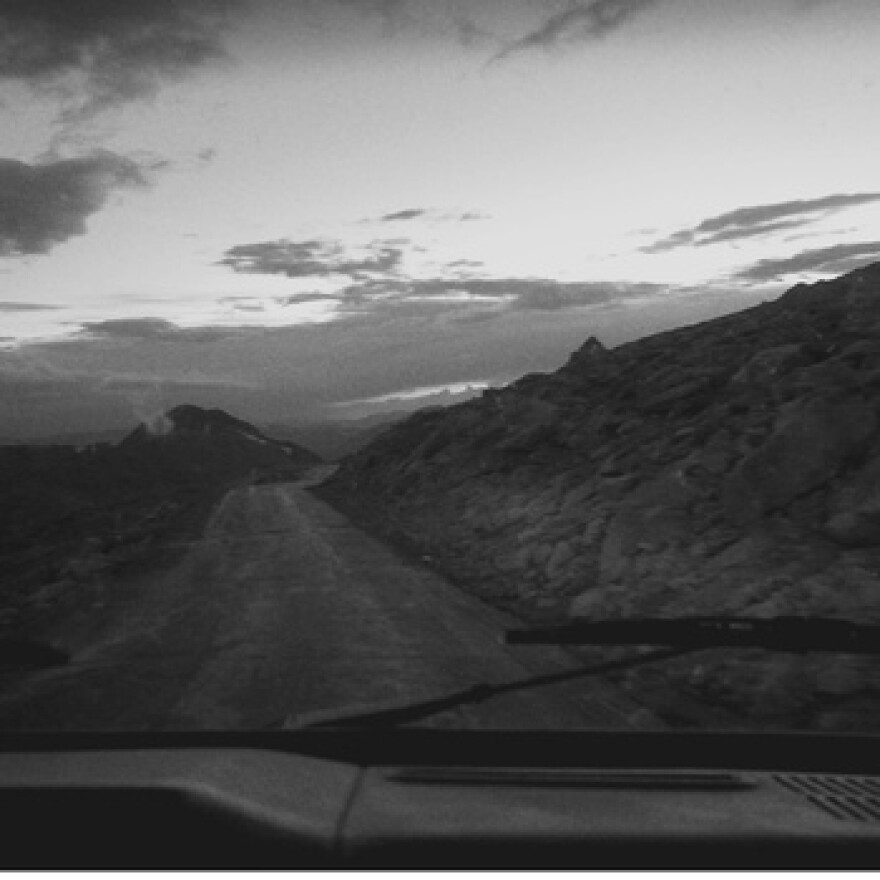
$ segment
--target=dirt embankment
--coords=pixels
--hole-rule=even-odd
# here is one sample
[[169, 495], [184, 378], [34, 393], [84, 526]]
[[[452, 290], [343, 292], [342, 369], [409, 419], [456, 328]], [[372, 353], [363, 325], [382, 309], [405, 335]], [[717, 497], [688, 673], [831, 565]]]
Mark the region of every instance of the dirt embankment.
[[136, 499], [83, 516], [69, 519], [67, 531], [62, 523], [56, 523], [50, 543], [43, 532], [34, 535], [29, 545], [0, 556], [3, 573], [0, 600], [0, 641], [21, 640], [51, 643], [53, 630], [70, 617], [90, 615], [97, 620], [113, 601], [113, 596], [125, 579], [161, 572], [177, 563], [190, 543], [200, 537], [211, 511], [226, 491], [226, 487], [176, 491], [162, 496]]

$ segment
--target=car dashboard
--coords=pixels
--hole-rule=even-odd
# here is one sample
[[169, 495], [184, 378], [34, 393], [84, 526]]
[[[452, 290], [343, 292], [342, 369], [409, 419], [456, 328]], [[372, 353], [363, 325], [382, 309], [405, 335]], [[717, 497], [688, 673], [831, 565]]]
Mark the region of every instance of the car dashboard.
[[877, 867], [880, 863], [880, 753], [875, 737], [813, 734], [630, 732], [513, 733], [404, 729], [381, 731], [322, 730], [239, 734], [6, 734], [0, 743], [0, 804], [5, 826], [2, 867], [15, 869], [252, 868], [758, 868]]

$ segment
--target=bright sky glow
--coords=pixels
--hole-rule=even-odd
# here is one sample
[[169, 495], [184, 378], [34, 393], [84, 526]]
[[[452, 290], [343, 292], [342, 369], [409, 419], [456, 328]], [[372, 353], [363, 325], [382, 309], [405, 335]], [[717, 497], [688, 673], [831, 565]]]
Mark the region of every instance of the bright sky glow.
[[[120, 373], [119, 349], [156, 363], [143, 382], [181, 384], [210, 365], [230, 385], [260, 386], [265, 395], [236, 404], [283, 421], [285, 404], [318, 407], [353, 400], [399, 399], [411, 390], [508, 379], [518, 372], [506, 350], [520, 350], [521, 371], [561, 364], [572, 345], [600, 326], [618, 340], [665, 325], [743, 307], [795, 283], [835, 274], [880, 257], [879, 5], [872, 0], [747, 0], [726, 4], [697, 0], [629, 0], [432, 2], [228, 0], [228, 18], [213, 31], [202, 21], [206, 0], [183, 0], [176, 7], [204, 26], [205, 43], [170, 60], [148, 42], [136, 56], [125, 41], [143, 37], [122, 11], [80, 20], [83, 53], [72, 67], [47, 66], [42, 79], [0, 56], [0, 348], [0, 378], [15, 374], [15, 405], [0, 400], [12, 430], [68, 420], [22, 379], [24, 362], [91, 376]], [[69, 13], [79, 0], [37, 3], [42, 32], [70, 45]], [[115, 41], [141, 64], [100, 85], [101, 46]], [[173, 43], [180, 24], [168, 4], [132, 3]], [[0, 27], [32, 39], [34, 21], [0, 9]], [[87, 410], [111, 421], [112, 400]], [[335, 355], [318, 380], [316, 362]]]

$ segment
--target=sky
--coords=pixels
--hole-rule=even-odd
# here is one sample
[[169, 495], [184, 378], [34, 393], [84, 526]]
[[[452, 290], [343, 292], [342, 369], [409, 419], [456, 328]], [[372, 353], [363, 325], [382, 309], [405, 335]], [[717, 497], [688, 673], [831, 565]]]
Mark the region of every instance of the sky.
[[223, 407], [260, 423], [360, 416], [502, 384], [528, 372], [554, 370], [591, 334], [610, 345], [771, 300], [793, 284], [836, 275], [880, 258], [880, 61], [880, 4], [872, 0], [200, 0], [0, 0], [0, 439], [124, 425], [181, 402]]

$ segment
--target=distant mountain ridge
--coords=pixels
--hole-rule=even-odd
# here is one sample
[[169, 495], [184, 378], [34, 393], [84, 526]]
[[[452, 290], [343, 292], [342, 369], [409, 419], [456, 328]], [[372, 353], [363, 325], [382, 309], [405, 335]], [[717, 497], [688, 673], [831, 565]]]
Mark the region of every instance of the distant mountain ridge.
[[353, 419], [319, 421], [265, 425], [264, 430], [273, 437], [296, 444], [312, 451], [329, 461], [333, 461], [356, 452], [385, 431], [389, 427], [407, 416], [400, 413], [384, 413]]
[[21, 437], [0, 437], [0, 446], [72, 446], [77, 447], [100, 444], [116, 445], [131, 431], [130, 427], [119, 427], [117, 428], [99, 429], [92, 431], [81, 431]]
[[[405, 418], [407, 414], [396, 412], [349, 419], [335, 419], [251, 424], [225, 414], [233, 422], [237, 422], [242, 433], [312, 452], [323, 460], [334, 460], [357, 451], [395, 422]], [[158, 412], [149, 421], [149, 427], [143, 422], [135, 428], [124, 427], [27, 437], [0, 437], [0, 446], [69, 446], [82, 447], [99, 444], [116, 445], [131, 434], [141, 430], [158, 435], [173, 425], [167, 412]], [[188, 425], [199, 430], [205, 417], [197, 414], [185, 415], [188, 404], [174, 409], [180, 409], [180, 427], [184, 428]], [[231, 423], [221, 417], [216, 426], [232, 427]], [[222, 410], [210, 410], [193, 407], [203, 413], [222, 413]], [[206, 428], [211, 422], [203, 422]]]
[[184, 440], [191, 442], [199, 438], [234, 440], [247, 443], [250, 453], [256, 453], [253, 444], [264, 447], [264, 452], [257, 454], [270, 456], [280, 453], [292, 459], [316, 463], [322, 460], [319, 455], [292, 442], [279, 440], [269, 436], [254, 425], [233, 416], [221, 409], [208, 409], [187, 404], [178, 406], [157, 416], [148, 424], [144, 421], [121, 441], [122, 447], [132, 447], [145, 442], [152, 443], [157, 440], [179, 441]]
[[[880, 264], [872, 264], [833, 280], [796, 286], [773, 302], [608, 349], [591, 338], [555, 373], [531, 375], [473, 401], [439, 411], [415, 414], [343, 462], [321, 493], [370, 527], [409, 544], [469, 590], [531, 618], [715, 615], [828, 615], [880, 622]], [[727, 723], [790, 724], [795, 715], [806, 726], [880, 726], [880, 670], [860, 659], [843, 657], [830, 666], [823, 658], [751, 657], [743, 664], [728, 656], [668, 663], [643, 693], [668, 707]], [[632, 672], [627, 686], [639, 687], [638, 675]]]
[[167, 436], [175, 433], [186, 434], [235, 432], [244, 436], [264, 438], [262, 432], [254, 426], [219, 409], [206, 409], [192, 404], [184, 404], [167, 411], [157, 413], [149, 419], [141, 422], [123, 438], [123, 442], [134, 442], [146, 436]]
[[12, 445], [0, 447], [0, 496], [4, 502], [0, 511], [0, 553], [78, 538], [90, 538], [111, 527], [112, 522], [126, 520], [128, 509], [137, 510], [147, 503], [161, 503], [172, 497], [218, 492], [242, 480], [294, 480], [321, 461], [319, 456], [292, 443], [276, 441], [253, 426], [224, 412], [185, 405], [162, 414], [164, 429], [157, 433], [142, 423], [118, 443], [77, 446]]

